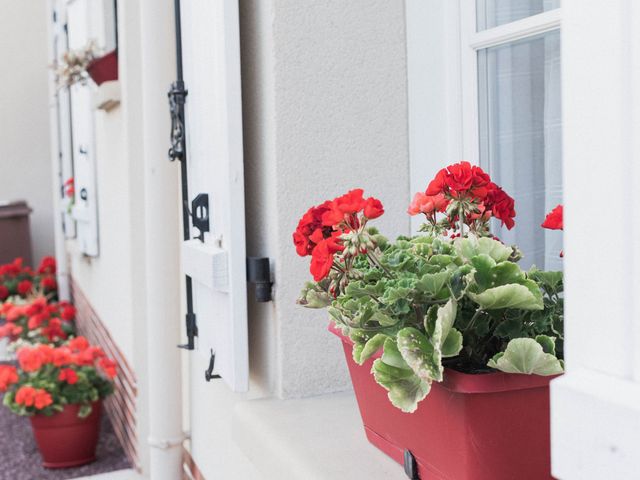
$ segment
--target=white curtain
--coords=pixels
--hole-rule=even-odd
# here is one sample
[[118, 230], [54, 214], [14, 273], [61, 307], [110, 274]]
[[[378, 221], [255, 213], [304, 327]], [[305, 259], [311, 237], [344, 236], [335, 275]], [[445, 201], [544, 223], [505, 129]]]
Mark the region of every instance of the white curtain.
[[479, 90], [480, 164], [489, 171], [493, 180], [515, 199], [516, 226], [510, 231], [494, 222], [493, 232], [505, 243], [518, 245], [525, 255], [521, 265], [526, 268], [534, 264], [539, 268], [549, 270], [562, 270], [562, 260], [559, 256], [562, 246], [562, 232], [545, 230], [540, 227], [546, 213], [562, 201], [562, 168], [560, 78], [560, 36], [558, 31], [550, 32], [511, 43], [482, 50], [478, 52]]

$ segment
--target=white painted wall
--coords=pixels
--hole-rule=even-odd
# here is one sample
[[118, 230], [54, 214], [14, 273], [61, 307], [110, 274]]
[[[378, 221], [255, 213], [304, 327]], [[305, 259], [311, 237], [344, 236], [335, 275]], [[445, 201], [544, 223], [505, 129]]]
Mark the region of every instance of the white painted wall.
[[25, 199], [32, 208], [31, 226], [33, 257], [36, 264], [42, 256], [54, 254], [54, 243], [51, 170], [51, 160], [49, 146], [48, 74], [47, 25], [47, 7], [44, 1], [22, 1], [0, 0], [0, 19], [2, 71], [0, 78], [0, 114], [2, 121], [0, 132], [0, 144], [2, 148], [0, 159], [0, 200]]
[[[313, 1], [273, 0], [272, 63], [273, 101], [264, 112], [274, 125], [266, 128], [271, 147], [260, 160], [276, 175], [262, 185], [272, 196], [268, 211], [264, 211], [263, 234], [269, 232], [274, 237], [269, 254], [273, 260], [275, 275], [274, 327], [275, 331], [275, 393], [282, 398], [319, 394], [351, 387], [339, 341], [326, 330], [328, 322], [326, 312], [301, 308], [294, 303], [304, 282], [309, 279], [309, 260], [297, 257], [290, 238], [301, 215], [311, 206], [357, 187], [364, 188], [366, 194], [379, 197], [385, 206], [386, 214], [374, 223], [389, 237], [409, 233], [409, 218], [406, 211], [410, 197], [409, 182], [407, 120], [406, 38], [403, 1], [369, 0], [345, 1], [333, 0]], [[249, 197], [246, 208], [250, 211], [258, 205]]]
[[96, 168], [100, 254], [94, 258], [85, 257], [80, 253], [75, 240], [67, 241], [72, 276], [90, 302], [135, 371], [138, 380], [137, 421], [140, 461], [144, 472], [148, 470], [148, 455], [147, 442], [149, 423], [148, 419], [147, 354], [146, 342], [147, 334], [145, 299], [146, 283], [144, 252], [146, 243], [143, 168], [142, 100], [140, 20], [140, 5], [136, 2], [120, 2], [118, 7], [120, 105], [109, 112], [95, 110]]

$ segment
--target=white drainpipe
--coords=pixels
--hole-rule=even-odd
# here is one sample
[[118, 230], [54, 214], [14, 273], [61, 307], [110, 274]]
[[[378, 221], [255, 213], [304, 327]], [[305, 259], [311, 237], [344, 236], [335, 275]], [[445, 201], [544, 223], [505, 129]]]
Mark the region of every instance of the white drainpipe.
[[176, 347], [180, 339], [181, 324], [180, 299], [179, 242], [180, 236], [178, 166], [170, 163], [167, 156], [170, 126], [167, 93], [169, 85], [175, 78], [175, 38], [172, 0], [140, 0], [141, 30], [143, 126], [145, 210], [145, 226], [146, 306], [148, 373], [150, 476], [153, 480], [177, 480], [182, 478], [182, 411], [180, 351]]

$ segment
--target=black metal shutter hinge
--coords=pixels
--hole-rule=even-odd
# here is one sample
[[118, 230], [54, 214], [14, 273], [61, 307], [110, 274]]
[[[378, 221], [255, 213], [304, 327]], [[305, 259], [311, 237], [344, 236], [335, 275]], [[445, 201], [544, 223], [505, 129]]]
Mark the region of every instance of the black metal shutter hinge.
[[259, 257], [247, 257], [247, 281], [255, 286], [255, 298], [257, 302], [268, 302], [272, 300], [272, 296], [271, 291], [273, 283], [271, 280], [270, 265], [269, 258]]

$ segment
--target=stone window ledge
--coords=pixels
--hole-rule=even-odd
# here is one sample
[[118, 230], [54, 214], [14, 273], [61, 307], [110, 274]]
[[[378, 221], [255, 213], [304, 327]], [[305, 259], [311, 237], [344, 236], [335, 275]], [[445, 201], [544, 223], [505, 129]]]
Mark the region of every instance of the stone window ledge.
[[353, 393], [340, 393], [309, 398], [289, 400], [267, 399], [250, 400], [235, 405], [233, 421], [233, 437], [239, 447], [266, 479], [336, 480], [341, 478], [355, 480], [406, 480], [403, 468], [367, 442]]

